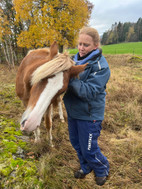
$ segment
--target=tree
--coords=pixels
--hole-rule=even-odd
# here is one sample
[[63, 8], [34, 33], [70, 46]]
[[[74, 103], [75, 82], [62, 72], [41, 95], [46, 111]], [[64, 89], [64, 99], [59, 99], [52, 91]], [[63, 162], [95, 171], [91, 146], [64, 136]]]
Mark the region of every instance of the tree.
[[116, 23], [112, 25], [111, 30], [106, 31], [103, 35], [102, 38], [102, 44], [106, 45], [107, 44], [111, 44], [123, 42], [127, 41], [129, 42], [133, 42], [142, 41], [142, 18], [139, 18], [137, 22], [138, 23], [135, 23], [127, 22], [123, 24], [120, 21], [118, 24]]
[[108, 32], [104, 32], [104, 33], [101, 40], [102, 45], [103, 45], [107, 44], [108, 34]]
[[120, 21], [117, 26], [117, 30], [118, 38], [118, 42], [122, 42], [124, 40], [123, 37], [123, 25]]
[[111, 30], [109, 33], [108, 39], [107, 40], [107, 44], [114, 44], [115, 42], [115, 36], [113, 31]]
[[23, 31], [19, 34], [18, 39], [18, 45], [22, 47], [33, 48], [47, 46], [55, 40], [56, 40], [61, 48], [64, 45], [75, 46], [76, 41], [78, 32], [80, 28], [87, 24], [89, 19], [92, 8], [92, 4], [86, 0], [29, 0], [14, 0], [14, 7], [16, 11], [16, 18], [17, 22], [22, 22], [24, 26]]
[[21, 25], [15, 25], [15, 15], [16, 13], [14, 9], [13, 10], [13, 5], [12, 0], [1, 0], [0, 5], [0, 43], [1, 47], [0, 49], [2, 57], [1, 59], [5, 60], [4, 59], [3, 57], [5, 57], [6, 62], [10, 65], [9, 66], [13, 65], [14, 67], [15, 62], [18, 62], [17, 54], [18, 54], [17, 40], [17, 36], [21, 29]]
[[129, 32], [128, 30], [126, 41], [131, 42], [135, 42], [137, 39], [134, 29], [134, 26], [130, 26], [132, 27], [129, 27]]
[[142, 41], [142, 18], [139, 18], [135, 26], [135, 31], [137, 35], [138, 40], [141, 41]]
[[4, 54], [6, 62], [7, 62], [10, 67], [12, 63], [13, 67], [14, 65], [14, 53], [12, 45], [12, 38], [11, 21], [12, 18], [11, 13], [11, 2], [3, 1], [1, 1], [0, 6], [0, 36], [1, 50], [1, 54]]

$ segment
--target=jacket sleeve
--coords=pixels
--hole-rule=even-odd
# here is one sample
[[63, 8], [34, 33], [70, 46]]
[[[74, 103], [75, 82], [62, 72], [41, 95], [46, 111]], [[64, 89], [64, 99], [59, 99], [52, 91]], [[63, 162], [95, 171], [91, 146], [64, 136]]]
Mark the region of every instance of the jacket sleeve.
[[86, 81], [84, 81], [77, 79], [71, 79], [69, 83], [68, 90], [83, 100], [86, 101], [94, 100], [95, 99], [97, 94], [102, 92], [104, 91], [106, 87], [106, 83], [108, 82], [110, 75], [110, 70], [108, 66], [107, 68], [103, 68], [97, 72], [93, 73], [90, 74]]

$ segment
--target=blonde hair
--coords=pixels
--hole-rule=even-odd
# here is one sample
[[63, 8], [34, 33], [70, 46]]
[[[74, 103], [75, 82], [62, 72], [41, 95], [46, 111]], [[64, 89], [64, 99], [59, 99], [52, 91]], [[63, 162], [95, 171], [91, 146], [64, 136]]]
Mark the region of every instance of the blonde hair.
[[89, 27], [84, 27], [80, 30], [79, 35], [81, 34], [85, 34], [90, 36], [91, 37], [92, 37], [94, 44], [94, 45], [99, 47], [100, 45], [100, 37], [98, 32], [95, 28]]

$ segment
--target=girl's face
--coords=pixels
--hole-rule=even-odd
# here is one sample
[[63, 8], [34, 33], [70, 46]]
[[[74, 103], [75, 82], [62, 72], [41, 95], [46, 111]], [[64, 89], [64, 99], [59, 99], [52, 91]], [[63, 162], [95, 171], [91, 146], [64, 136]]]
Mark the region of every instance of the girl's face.
[[92, 38], [92, 37], [86, 34], [81, 34], [79, 35], [78, 48], [80, 57], [83, 57], [84, 56], [93, 50], [95, 50], [97, 48], [96, 44], [95, 46]]

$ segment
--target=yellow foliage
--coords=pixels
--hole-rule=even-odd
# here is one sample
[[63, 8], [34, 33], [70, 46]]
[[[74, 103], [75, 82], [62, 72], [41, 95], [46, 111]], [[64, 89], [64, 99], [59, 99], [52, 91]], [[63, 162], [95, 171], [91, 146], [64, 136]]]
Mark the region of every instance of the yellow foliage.
[[71, 45], [75, 45], [76, 40], [79, 29], [85, 25], [86, 25], [90, 16], [90, 12], [89, 12], [86, 0], [39, 0], [13, 0], [14, 6], [16, 13], [16, 18], [17, 22], [22, 22], [26, 28], [20, 34], [18, 38], [18, 45], [22, 47], [33, 48], [37, 47], [47, 45], [54, 40], [58, 41], [59, 45], [64, 45], [66, 44]]
[[9, 26], [9, 21], [8, 21], [6, 16], [3, 14], [3, 10], [1, 8], [0, 10], [0, 40], [2, 41], [4, 38], [5, 37], [10, 34], [11, 34], [11, 32], [8, 26]]

